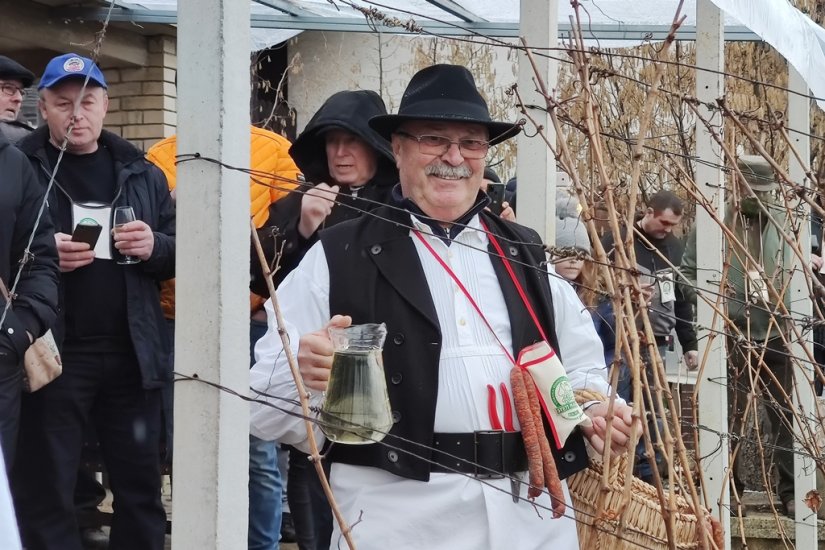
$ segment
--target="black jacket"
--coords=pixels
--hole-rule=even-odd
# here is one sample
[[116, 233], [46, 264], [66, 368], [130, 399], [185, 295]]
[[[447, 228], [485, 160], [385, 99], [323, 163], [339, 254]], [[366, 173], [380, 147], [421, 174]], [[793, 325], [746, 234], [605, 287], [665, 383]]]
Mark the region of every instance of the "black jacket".
[[18, 121], [0, 121], [0, 134], [2, 134], [13, 144], [15, 144], [30, 134], [34, 129], [25, 123]]
[[[12, 310], [8, 312], [0, 334], [0, 353], [13, 352], [12, 360], [20, 361], [29, 345], [26, 331], [38, 338], [52, 326], [57, 316], [57, 293], [58, 267], [52, 222], [48, 211], [44, 211], [36, 229], [31, 246], [31, 259], [23, 265]], [[45, 188], [41, 185], [25, 156], [0, 133], [0, 276], [7, 287], [11, 287], [16, 277], [43, 201]], [[0, 295], [0, 313], [6, 304], [5, 299]]]
[[[327, 130], [338, 128], [346, 130], [360, 137], [376, 151], [378, 160], [376, 173], [370, 182], [355, 191], [345, 186], [341, 188], [331, 213], [319, 229], [331, 227], [341, 222], [356, 218], [389, 202], [392, 188], [398, 180], [398, 173], [389, 143], [368, 126], [368, 120], [374, 116], [386, 114], [386, 109], [379, 95], [372, 91], [343, 91], [332, 95], [315, 114], [290, 149], [290, 154], [310, 186], [319, 183], [333, 183], [329, 174], [324, 134]], [[317, 232], [305, 240], [297, 230], [301, 212], [302, 187], [287, 196], [271, 205], [267, 223], [259, 232], [266, 255], [270, 261], [280, 252], [279, 270], [274, 277], [276, 286], [295, 268], [308, 250], [318, 239]], [[268, 296], [256, 255], [253, 255], [251, 290], [259, 295]]]
[[[114, 158], [118, 190], [112, 206], [128, 205], [133, 207], [137, 218], [147, 223], [153, 230], [155, 237], [153, 253], [150, 258], [125, 271], [129, 331], [140, 368], [144, 388], [161, 388], [171, 377], [171, 339], [160, 307], [159, 282], [174, 277], [175, 259], [175, 211], [163, 172], [143, 158], [143, 153], [125, 140], [110, 132], [104, 131], [98, 141], [106, 145]], [[48, 184], [51, 168], [45, 148], [49, 138], [48, 127], [42, 127], [20, 142], [19, 146], [29, 157], [41, 181]], [[71, 233], [71, 220], [63, 218], [58, 210], [57, 190], [55, 186], [49, 196], [49, 207], [57, 232]], [[62, 341], [64, 330], [63, 316], [60, 315], [55, 333], [58, 342]], [[64, 303], [62, 285], [60, 291], [60, 304]], [[60, 181], [59, 170], [55, 181]]]
[[[438, 387], [438, 369], [441, 346], [441, 331], [431, 293], [413, 241], [409, 235], [410, 213], [386, 207], [376, 210], [377, 217], [369, 216], [323, 231], [320, 235], [330, 272], [330, 314], [352, 315], [353, 324], [386, 322], [387, 338], [383, 353], [383, 362], [394, 423], [386, 442], [403, 450], [399, 452], [385, 445], [332, 445], [329, 458], [333, 461], [381, 468], [399, 476], [421, 480], [429, 480], [431, 451]], [[502, 220], [494, 215], [482, 211], [482, 218], [491, 232], [497, 235], [517, 277], [529, 297], [552, 346], [558, 351], [551, 291], [544, 264], [546, 258], [539, 235], [528, 228]], [[500, 282], [510, 319], [514, 356], [526, 346], [542, 340], [504, 266], [491, 245], [490, 250], [494, 270]], [[569, 438], [565, 447], [557, 452], [552, 444], [560, 476], [564, 478], [587, 466], [587, 457], [581, 435], [577, 431]], [[538, 269], [525, 268], [525, 263]]]
[[[675, 300], [672, 313], [663, 311], [658, 317], [654, 331], [658, 337], [668, 335], [671, 329], [675, 329], [684, 352], [697, 350], [697, 339], [695, 327], [692, 322], [694, 317], [691, 301], [685, 292], [684, 280], [676, 273], [674, 280]], [[669, 269], [671, 264], [677, 268], [680, 266], [684, 250], [684, 246], [676, 236], [669, 234], [664, 239], [656, 239], [644, 232], [638, 223], [636, 227], [655, 248], [650, 250], [640, 238], [634, 238], [634, 247], [637, 264], [653, 273], [660, 270]], [[615, 245], [612, 233], [607, 233], [601, 241], [605, 250], [611, 259]], [[663, 260], [661, 256], [666, 257], [670, 264]], [[622, 238], [626, 237], [623, 231]]]

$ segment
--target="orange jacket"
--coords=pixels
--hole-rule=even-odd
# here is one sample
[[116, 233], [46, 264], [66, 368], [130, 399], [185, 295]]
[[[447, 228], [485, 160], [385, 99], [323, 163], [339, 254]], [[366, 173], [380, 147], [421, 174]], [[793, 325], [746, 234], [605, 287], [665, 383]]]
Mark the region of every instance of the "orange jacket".
[[[261, 228], [268, 219], [270, 205], [288, 194], [297, 184], [297, 176], [300, 172], [288, 153], [291, 144], [286, 138], [267, 130], [251, 126], [250, 155], [250, 168], [259, 173], [250, 177], [251, 215], [256, 227]], [[160, 141], [150, 148], [146, 155], [148, 159], [162, 170], [166, 176], [170, 191], [176, 188], [176, 135]], [[164, 314], [168, 319], [174, 319], [174, 292], [175, 284], [174, 279], [162, 283], [161, 302]], [[259, 308], [264, 300], [259, 296], [251, 294], [251, 311]]]

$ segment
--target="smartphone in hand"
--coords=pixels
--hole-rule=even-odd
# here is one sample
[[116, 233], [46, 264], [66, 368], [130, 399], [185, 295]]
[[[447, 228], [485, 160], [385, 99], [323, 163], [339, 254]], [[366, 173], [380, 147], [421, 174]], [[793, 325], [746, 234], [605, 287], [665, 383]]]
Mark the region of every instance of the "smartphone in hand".
[[87, 243], [90, 247], [90, 249], [94, 249], [102, 230], [102, 226], [97, 224], [91, 224], [79, 223], [75, 228], [71, 236], [71, 241], [76, 242], [82, 242]]
[[486, 193], [490, 197], [491, 201], [488, 207], [491, 212], [497, 215], [500, 215], [502, 210], [502, 203], [504, 202], [505, 190], [505, 183], [496, 183], [492, 182], [487, 185]]

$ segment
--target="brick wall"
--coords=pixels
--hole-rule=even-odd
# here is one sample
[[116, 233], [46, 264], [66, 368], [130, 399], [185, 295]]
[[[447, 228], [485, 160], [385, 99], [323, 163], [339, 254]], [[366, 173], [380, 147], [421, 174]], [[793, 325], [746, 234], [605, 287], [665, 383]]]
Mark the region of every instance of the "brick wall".
[[109, 87], [109, 109], [105, 124], [105, 128], [118, 134], [127, 139], [139, 148], [146, 150], [159, 140], [172, 135], [176, 132], [176, 42], [174, 37], [159, 36], [148, 39], [149, 61], [147, 67], [123, 67], [102, 65]]

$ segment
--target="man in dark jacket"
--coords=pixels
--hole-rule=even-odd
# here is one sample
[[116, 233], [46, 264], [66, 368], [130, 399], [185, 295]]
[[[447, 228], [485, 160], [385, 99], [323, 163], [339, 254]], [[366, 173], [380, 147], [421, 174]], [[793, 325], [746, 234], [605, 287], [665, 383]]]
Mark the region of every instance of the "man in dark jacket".
[[[683, 285], [679, 284], [681, 277], [674, 269], [680, 266], [684, 246], [671, 232], [681, 221], [683, 212], [682, 200], [670, 191], [662, 190], [651, 196], [645, 214], [633, 227], [633, 243], [637, 265], [651, 291], [649, 316], [660, 355], [664, 361], [670, 334], [675, 329], [684, 353], [685, 365], [692, 370], [697, 365], [697, 338], [693, 323], [692, 304], [683, 291]], [[652, 466], [646, 457], [645, 442], [640, 440], [637, 449], [637, 457], [634, 474], [648, 482], [653, 482]], [[620, 372], [617, 390], [619, 395], [629, 401], [633, 401], [631, 369], [625, 360], [619, 364]], [[612, 233], [608, 234], [601, 240], [606, 252], [612, 258], [615, 245]], [[614, 363], [614, 352], [608, 352], [605, 357], [608, 364]], [[653, 376], [649, 359], [647, 379], [652, 383]], [[659, 464], [663, 459], [658, 449], [654, 460]], [[653, 403], [646, 403], [647, 410], [653, 410]], [[651, 434], [655, 433], [651, 425]]]
[[[665, 348], [670, 332], [675, 329], [683, 350], [686, 365], [690, 368], [696, 367], [697, 351], [696, 331], [692, 323], [693, 318], [691, 301], [683, 294], [680, 278], [673, 269], [680, 267], [683, 251], [683, 245], [671, 231], [682, 221], [683, 207], [681, 199], [671, 191], [662, 190], [651, 196], [648, 207], [644, 215], [634, 226], [633, 242], [637, 264], [642, 272], [655, 279], [654, 283], [651, 311], [651, 321], [658, 348]], [[615, 245], [612, 234], [608, 233], [601, 241], [605, 249], [611, 257]]]
[[[60, 263], [60, 317], [54, 333], [62, 345], [64, 374], [49, 386], [24, 398], [20, 450], [26, 457], [13, 472], [13, 489], [25, 547], [32, 549], [81, 550], [72, 498], [86, 422], [91, 422], [96, 431], [114, 495], [114, 513], [109, 548], [152, 550], [163, 549], [166, 517], [160, 498], [160, 473], [161, 387], [171, 379], [171, 343], [160, 306], [158, 284], [174, 275], [175, 241], [174, 210], [163, 173], [144, 159], [142, 152], [117, 136], [101, 129], [108, 105], [105, 77], [92, 60], [68, 53], [50, 60], [40, 82], [40, 111], [47, 124], [19, 143], [44, 183], [55, 177], [49, 199]], [[80, 221], [103, 226], [96, 243], [72, 241]], [[111, 229], [113, 209], [125, 206], [133, 208], [136, 220]], [[125, 256], [140, 260], [126, 265]]]
[[17, 121], [26, 92], [25, 89], [32, 85], [35, 77], [33, 73], [15, 61], [5, 56], [0, 56], [0, 132], [14, 144], [33, 130], [27, 123]]
[[[16, 297], [10, 306], [0, 292], [0, 446], [8, 470], [12, 466], [16, 443], [20, 407], [22, 363], [25, 352], [33, 340], [43, 334], [52, 326], [57, 314], [57, 253], [54, 245], [52, 220], [46, 211], [38, 220], [38, 216], [44, 197], [44, 191], [25, 156], [0, 133], [0, 209], [0, 279], [7, 289], [12, 289]], [[29, 248], [28, 242], [33, 233], [34, 237]]]

